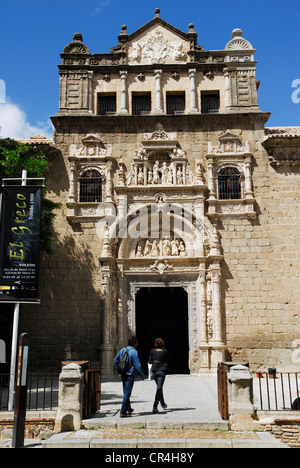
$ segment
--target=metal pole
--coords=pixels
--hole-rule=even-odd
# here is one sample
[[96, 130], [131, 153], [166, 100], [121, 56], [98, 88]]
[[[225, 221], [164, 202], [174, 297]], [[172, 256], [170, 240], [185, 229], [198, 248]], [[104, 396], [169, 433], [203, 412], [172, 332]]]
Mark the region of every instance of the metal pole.
[[13, 331], [12, 339], [11, 358], [10, 377], [9, 394], [8, 411], [12, 411], [13, 409], [13, 401], [14, 396], [15, 378], [16, 367], [17, 349], [18, 336], [19, 320], [19, 311], [20, 309], [19, 304], [15, 304], [14, 312]]
[[28, 365], [29, 343], [29, 334], [24, 333], [20, 336], [19, 343], [19, 351], [18, 366], [17, 381], [15, 405], [14, 418], [14, 423], [12, 443], [12, 448], [24, 448], [24, 438], [26, 415], [27, 387]]
[[[16, 361], [17, 353], [18, 335], [19, 321], [20, 303], [15, 304], [14, 313], [13, 330], [12, 341], [11, 356], [10, 379], [9, 392], [8, 411], [13, 411], [13, 403], [15, 384]], [[22, 186], [26, 186], [27, 176], [27, 171], [23, 169], [22, 174]]]

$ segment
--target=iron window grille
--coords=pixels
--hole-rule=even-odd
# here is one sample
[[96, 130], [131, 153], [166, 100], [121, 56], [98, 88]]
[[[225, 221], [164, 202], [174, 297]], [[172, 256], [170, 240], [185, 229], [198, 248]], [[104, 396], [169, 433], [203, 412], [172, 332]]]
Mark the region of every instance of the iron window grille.
[[137, 116], [142, 115], [147, 115], [151, 114], [151, 94], [147, 94], [145, 95], [133, 95], [132, 98], [132, 114]]
[[170, 94], [171, 95], [167, 95], [166, 99], [167, 109], [167, 114], [170, 115], [181, 115], [185, 113], [185, 95], [183, 94], [176, 95]]
[[97, 171], [93, 170], [90, 170], [83, 173], [79, 179], [80, 195], [78, 200], [82, 203], [96, 203], [102, 201], [102, 187], [103, 179], [101, 175]]
[[99, 96], [98, 103], [98, 111], [99, 115], [104, 116], [111, 116], [116, 115], [116, 98], [115, 94], [110, 96]]
[[219, 109], [220, 101], [219, 93], [214, 93], [210, 94], [202, 94], [201, 97], [201, 113], [204, 114], [215, 114], [219, 113]]
[[241, 199], [241, 175], [237, 168], [227, 167], [220, 170], [218, 176], [218, 196], [220, 200], [237, 199]]

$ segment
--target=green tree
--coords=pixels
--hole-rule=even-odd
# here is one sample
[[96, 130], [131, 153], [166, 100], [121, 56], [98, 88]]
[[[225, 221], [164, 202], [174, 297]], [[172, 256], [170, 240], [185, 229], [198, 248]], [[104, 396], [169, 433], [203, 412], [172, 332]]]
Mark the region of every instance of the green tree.
[[[49, 170], [47, 159], [45, 153], [33, 145], [29, 145], [10, 139], [0, 139], [0, 190], [1, 190], [3, 178], [20, 178], [23, 170], [27, 171], [28, 178], [44, 178]], [[53, 236], [53, 232], [52, 228], [55, 217], [54, 210], [60, 207], [60, 204], [53, 202], [46, 198], [47, 188], [47, 183], [46, 181], [42, 203], [41, 230], [41, 246], [42, 250], [48, 253], [52, 253], [51, 242]]]

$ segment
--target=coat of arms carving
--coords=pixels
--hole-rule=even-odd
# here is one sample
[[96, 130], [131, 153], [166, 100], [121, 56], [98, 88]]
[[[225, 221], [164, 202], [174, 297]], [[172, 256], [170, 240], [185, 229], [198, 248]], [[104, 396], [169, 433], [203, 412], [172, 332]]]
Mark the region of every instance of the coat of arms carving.
[[139, 63], [144, 59], [148, 60], [149, 63], [154, 64], [163, 64], [168, 56], [175, 60], [184, 60], [186, 57], [186, 52], [183, 48], [182, 42], [175, 41], [170, 43], [161, 30], [157, 30], [148, 38], [147, 42], [140, 42], [133, 44], [133, 49], [129, 55], [130, 60], [135, 61]]

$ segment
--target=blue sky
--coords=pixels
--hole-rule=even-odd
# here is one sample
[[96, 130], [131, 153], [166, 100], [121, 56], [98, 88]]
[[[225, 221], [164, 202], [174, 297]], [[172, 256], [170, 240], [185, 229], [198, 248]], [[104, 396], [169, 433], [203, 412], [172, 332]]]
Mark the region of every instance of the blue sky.
[[[272, 113], [267, 126], [289, 126], [300, 125], [300, 104], [292, 102], [293, 80], [300, 80], [299, 52], [300, 48], [300, 0], [273, 1], [257, 0], [212, 0], [208, 1], [196, 0], [149, 0], [145, 1], [127, 0], [0, 0], [0, 41], [1, 47], [0, 80], [2, 80], [2, 101], [0, 84], [0, 126], [2, 126], [2, 136], [27, 137], [38, 133], [51, 136], [52, 128], [48, 118], [58, 112], [58, 90], [59, 78], [57, 66], [60, 62], [60, 54], [65, 46], [72, 41], [73, 32], [83, 33], [84, 42], [92, 53], [107, 52], [118, 42], [117, 37], [121, 30], [121, 25], [126, 23], [129, 34], [153, 18], [155, 8], [161, 8], [161, 18], [187, 33], [189, 23], [193, 22], [198, 36], [198, 43], [208, 50], [222, 50], [231, 38], [232, 29], [239, 27], [244, 30], [244, 37], [250, 41], [256, 50], [257, 70], [257, 79], [261, 81], [259, 92], [259, 105], [262, 110]], [[3, 80], [6, 88], [6, 103], [3, 103]]]

